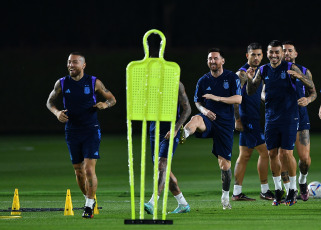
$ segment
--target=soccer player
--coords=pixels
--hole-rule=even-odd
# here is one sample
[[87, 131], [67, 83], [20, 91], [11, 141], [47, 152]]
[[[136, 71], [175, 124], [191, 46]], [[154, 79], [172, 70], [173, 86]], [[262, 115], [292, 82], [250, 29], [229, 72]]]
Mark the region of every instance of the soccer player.
[[[159, 161], [158, 167], [159, 171], [158, 180], [158, 188], [157, 201], [160, 195], [164, 188], [166, 178], [167, 158], [168, 150], [169, 146], [170, 130], [170, 122], [160, 122]], [[174, 141], [173, 150], [172, 154], [174, 154], [177, 146], [179, 142], [180, 132], [180, 128], [191, 114], [191, 107], [188, 98], [186, 94], [184, 85], [180, 81], [179, 88], [177, 118], [175, 126]], [[178, 203], [178, 207], [170, 213], [185, 213], [190, 212], [190, 207], [183, 195], [178, 185], [175, 175], [171, 171], [170, 175], [169, 188], [172, 193], [176, 199]], [[153, 162], [154, 160], [155, 134], [156, 122], [152, 121], [150, 124], [150, 139], [152, 156]], [[153, 194], [149, 202], [145, 203], [144, 206], [145, 211], [149, 214], [153, 214], [154, 202], [154, 198], [155, 194]], [[180, 108], [182, 108], [182, 112], [180, 114]]]
[[289, 192], [286, 199], [286, 204], [291, 206], [296, 203], [296, 194], [297, 190], [296, 183], [296, 161], [293, 155], [293, 150], [297, 132], [298, 122], [298, 107], [296, 91], [296, 79], [300, 80], [308, 87], [313, 87], [313, 82], [304, 75], [297, 66], [289, 62], [282, 61], [283, 55], [283, 50], [282, 43], [276, 40], [274, 40], [268, 44], [267, 57], [271, 63], [261, 66], [254, 77], [255, 70], [251, 66], [247, 71], [248, 78], [247, 85], [247, 91], [248, 95], [254, 94], [263, 79], [265, 86], [265, 136], [270, 162], [271, 169], [275, 186], [275, 198], [272, 204], [278, 206], [281, 202], [282, 193], [281, 176], [281, 164], [278, 155], [279, 151], [285, 158], [285, 163], [288, 167], [290, 183]]
[[[316, 92], [315, 87], [311, 88], [307, 88], [308, 95], [306, 98], [306, 92], [305, 87], [301, 81], [297, 79], [296, 83], [299, 109], [299, 126], [296, 139], [295, 145], [298, 151], [299, 161], [298, 165], [300, 170], [300, 175], [298, 180], [300, 189], [300, 197], [303, 201], [307, 201], [309, 196], [307, 189], [307, 180], [306, 180], [311, 162], [310, 153], [310, 134], [309, 136], [310, 123], [307, 109], [307, 105], [315, 100], [317, 96]], [[298, 55], [298, 53], [294, 43], [290, 41], [283, 42], [284, 59], [285, 61], [295, 63], [295, 60]], [[282, 155], [280, 155], [280, 158], [282, 166], [281, 176], [286, 190], [288, 193], [290, 183], [289, 178], [288, 171]], [[296, 64], [300, 69], [303, 74], [312, 81], [312, 74], [308, 69], [303, 66]]]
[[210, 70], [211, 71], [207, 73], [199, 79], [196, 88], [194, 99], [195, 104], [200, 113], [192, 117], [190, 121], [184, 126], [183, 139], [195, 133], [196, 137], [201, 138], [213, 138], [213, 143], [212, 152], [218, 159], [218, 163], [221, 170], [222, 188], [223, 188], [222, 193], [221, 202], [224, 210], [231, 209], [229, 198], [230, 183], [232, 175], [231, 170], [231, 162], [233, 141], [234, 123], [234, 111], [233, 104], [240, 104], [242, 100], [240, 85], [240, 80], [236, 74], [231, 71], [223, 69], [223, 66], [225, 62], [224, 56], [221, 50], [217, 48], [213, 48], [208, 51], [207, 64]]
[[239, 148], [239, 156], [236, 162], [234, 170], [235, 183], [232, 198], [233, 201], [254, 201], [255, 199], [246, 196], [242, 191], [242, 184], [248, 162], [255, 148], [258, 152], [259, 156], [257, 164], [257, 168], [261, 184], [261, 191], [260, 196], [262, 199], [273, 200], [275, 195], [270, 191], [268, 181], [269, 157], [265, 142], [264, 134], [260, 124], [260, 109], [261, 99], [262, 83], [253, 95], [247, 96], [246, 89], [247, 76], [246, 72], [249, 67], [251, 67], [257, 72], [263, 57], [262, 46], [257, 43], [251, 43], [247, 48], [246, 56], [248, 60], [246, 64], [242, 66], [236, 74], [238, 75], [241, 81], [242, 95], [242, 103], [239, 105], [235, 105], [235, 129], [240, 131]]
[[[101, 110], [109, 108], [115, 105], [116, 100], [112, 93], [106, 89], [102, 82], [95, 77], [84, 73], [86, 64], [84, 55], [78, 52], [74, 52], [69, 55], [67, 63], [67, 68], [70, 74], [60, 79], [55, 83], [54, 89], [51, 92], [47, 101], [47, 107], [57, 118], [60, 122], [65, 123], [65, 130], [66, 142], [69, 150], [70, 156], [75, 172], [77, 184], [85, 197], [86, 201], [82, 217], [87, 218], [93, 218], [93, 211], [95, 204], [94, 198], [96, 193], [98, 180], [95, 171], [96, 161], [100, 158], [99, 153], [99, 147], [101, 139], [101, 135], [100, 128], [97, 117], [97, 109]], [[59, 110], [56, 105], [56, 100], [59, 95], [63, 96], [64, 110]], [[105, 100], [98, 102], [97, 95]]]

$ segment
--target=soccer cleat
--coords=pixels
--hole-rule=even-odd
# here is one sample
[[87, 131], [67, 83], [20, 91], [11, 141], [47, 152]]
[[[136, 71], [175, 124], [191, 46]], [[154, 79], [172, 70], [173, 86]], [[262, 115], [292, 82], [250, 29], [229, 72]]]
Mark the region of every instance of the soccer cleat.
[[261, 199], [269, 200], [273, 200], [274, 199], [274, 195], [273, 192], [272, 192], [269, 190], [268, 189], [266, 193], [262, 193], [261, 191], [260, 196]]
[[305, 184], [299, 184], [300, 190], [300, 194], [297, 198], [297, 200], [299, 196], [303, 201], [307, 201], [309, 199], [309, 195], [307, 185], [307, 183], [303, 183]]
[[223, 210], [231, 209], [232, 207], [230, 204], [228, 199], [221, 199], [221, 203], [223, 207]]
[[277, 189], [279, 190], [275, 190], [275, 195], [274, 200], [272, 204], [273, 206], [277, 206], [281, 204], [282, 196], [284, 192], [285, 191], [281, 190]]
[[185, 143], [186, 140], [185, 133], [183, 125], [180, 127], [180, 133], [179, 144], [181, 144]]
[[93, 213], [93, 209], [89, 207], [85, 206], [84, 209], [84, 211], [82, 215], [83, 218], [89, 218], [87, 219], [92, 218], [94, 217]]
[[153, 214], [153, 210], [154, 206], [149, 202], [148, 203], [144, 203], [144, 209], [147, 213], [148, 214], [154, 215]]
[[293, 189], [289, 189], [289, 191], [288, 195], [286, 199], [286, 205], [292, 206], [293, 205], [296, 203], [297, 203], [297, 198], [296, 200], [297, 195], [297, 191], [296, 191]]
[[94, 216], [94, 208], [96, 204], [96, 203], [95, 201], [92, 207], [93, 208], [87, 207], [89, 206], [84, 206], [84, 211], [82, 215], [83, 218], [93, 218]]
[[235, 201], [256, 201], [256, 199], [248, 197], [243, 193], [241, 193], [237, 195], [232, 195], [232, 200]]
[[190, 208], [189, 204], [185, 205], [179, 204], [178, 207], [173, 211], [169, 213], [171, 214], [182, 213], [186, 213], [190, 212]]

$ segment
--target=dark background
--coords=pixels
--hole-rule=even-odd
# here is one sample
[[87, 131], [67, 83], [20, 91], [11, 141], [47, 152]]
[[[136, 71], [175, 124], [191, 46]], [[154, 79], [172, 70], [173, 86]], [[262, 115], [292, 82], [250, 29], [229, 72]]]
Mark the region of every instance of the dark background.
[[[311, 69], [318, 94], [321, 86], [320, 73], [321, 28], [320, 5], [319, 1], [256, 1], [252, 0], [238, 1], [172, 1], [166, 0], [132, 1], [21, 1], [2, 1], [0, 19], [1, 30], [0, 43], [0, 68], [1, 74], [0, 95], [1, 115], [0, 134], [30, 134], [63, 133], [63, 125], [46, 109], [46, 100], [56, 81], [67, 74], [66, 64], [69, 52], [78, 51], [85, 53], [87, 65], [86, 73], [99, 77], [105, 85], [115, 96], [117, 100], [116, 106], [106, 111], [98, 112], [103, 133], [114, 134], [126, 134], [126, 66], [130, 61], [143, 59], [144, 55], [142, 43], [143, 34], [151, 29], [159, 29], [165, 34], [167, 41], [165, 52], [165, 60], [177, 62], [181, 68], [181, 80], [184, 84], [193, 109], [192, 114], [198, 113], [192, 101], [196, 82], [208, 69], [206, 62], [208, 48], [219, 47], [225, 52], [226, 63], [223, 68], [235, 71], [246, 62], [245, 53], [247, 45], [252, 42], [260, 42], [264, 47], [264, 55], [268, 43], [273, 39], [295, 41], [299, 54], [296, 62]], [[321, 131], [321, 122], [317, 116], [321, 98], [317, 98], [308, 108], [311, 122], [311, 131]], [[156, 37], [150, 35], [150, 46], [156, 46], [160, 40]], [[267, 63], [266, 56], [261, 63]]]

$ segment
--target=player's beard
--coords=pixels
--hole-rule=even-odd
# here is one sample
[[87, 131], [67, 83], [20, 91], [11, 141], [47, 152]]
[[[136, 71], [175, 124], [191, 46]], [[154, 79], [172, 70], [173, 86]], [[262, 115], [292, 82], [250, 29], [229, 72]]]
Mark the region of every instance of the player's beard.
[[210, 67], [210, 69], [211, 71], [216, 72], [220, 69], [220, 66], [216, 64], [212, 64]]
[[293, 59], [290, 57], [285, 57], [284, 60], [288, 62], [293, 62]]
[[80, 75], [81, 71], [78, 69], [73, 69], [73, 71], [70, 71], [69, 69], [69, 73], [71, 77], [78, 77], [76, 76]]

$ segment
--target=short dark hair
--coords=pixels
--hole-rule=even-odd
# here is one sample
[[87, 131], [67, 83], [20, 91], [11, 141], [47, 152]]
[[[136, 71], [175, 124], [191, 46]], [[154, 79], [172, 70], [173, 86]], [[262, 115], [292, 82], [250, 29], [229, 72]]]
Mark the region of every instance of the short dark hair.
[[211, 48], [208, 50], [208, 54], [212, 52], [216, 52], [220, 53], [220, 55], [223, 59], [224, 57], [224, 53], [218, 48]]
[[74, 55], [81, 56], [83, 58], [84, 58], [85, 61], [85, 57], [81, 52], [75, 51], [76, 52], [71, 52], [70, 55]]
[[279, 47], [279, 45], [282, 49], [282, 43], [278, 40], [272, 40], [268, 45], [268, 46], [275, 47]]
[[249, 52], [251, 50], [261, 49], [262, 51], [262, 45], [256, 42], [249, 44], [247, 48], [247, 52]]
[[281, 44], [284, 45], [292, 45], [297, 52], [297, 49], [293, 41], [287, 40], [288, 41], [285, 41]]

